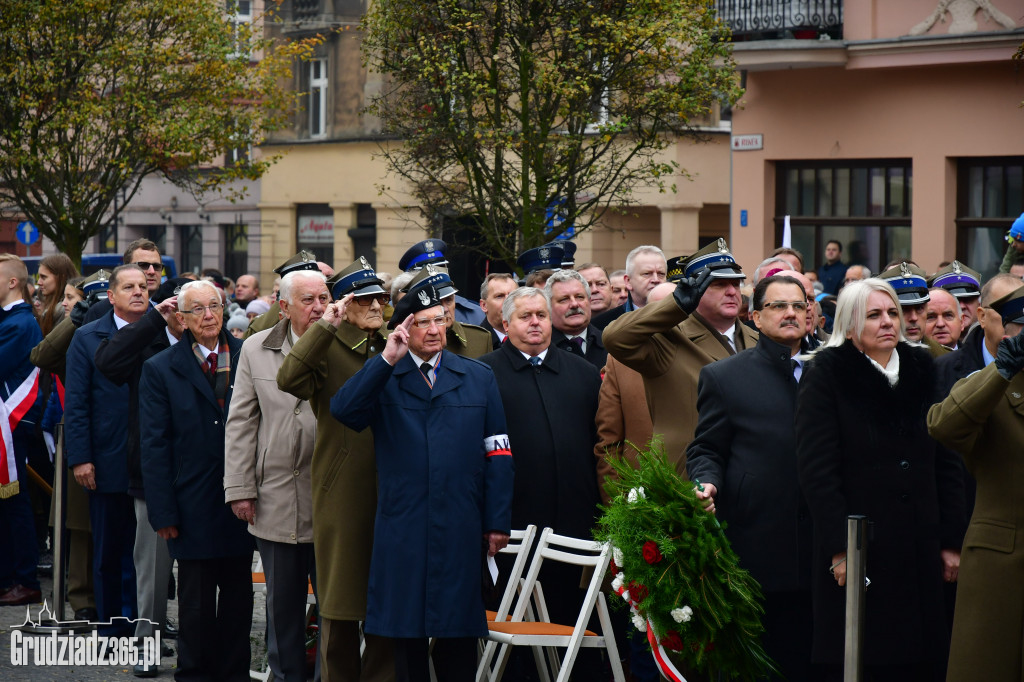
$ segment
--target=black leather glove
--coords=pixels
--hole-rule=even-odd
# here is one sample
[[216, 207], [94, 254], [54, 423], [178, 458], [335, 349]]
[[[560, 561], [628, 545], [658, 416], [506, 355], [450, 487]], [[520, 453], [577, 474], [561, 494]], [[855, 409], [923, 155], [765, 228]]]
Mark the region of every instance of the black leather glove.
[[76, 328], [81, 327], [85, 319], [87, 313], [90, 307], [90, 302], [86, 300], [79, 300], [74, 306], [70, 314], [70, 318], [73, 324]]
[[690, 277], [679, 281], [673, 294], [675, 300], [680, 309], [691, 315], [697, 308], [701, 298], [710, 285], [712, 278], [712, 268], [705, 268], [695, 277]]
[[1014, 337], [1004, 339], [998, 344], [995, 362], [997, 370], [1002, 377], [1009, 381], [1024, 368], [1024, 330]]

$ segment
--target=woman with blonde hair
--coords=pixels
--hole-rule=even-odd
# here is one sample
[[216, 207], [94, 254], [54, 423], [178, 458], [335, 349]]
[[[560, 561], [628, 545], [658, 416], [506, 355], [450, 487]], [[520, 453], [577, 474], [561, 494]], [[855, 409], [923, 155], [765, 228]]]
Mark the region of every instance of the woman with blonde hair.
[[927, 431], [925, 417], [935, 397], [933, 360], [926, 349], [906, 342], [900, 305], [895, 291], [883, 280], [872, 278], [847, 284], [838, 297], [833, 335], [826, 344], [808, 358], [800, 380], [795, 420], [799, 483], [814, 522], [812, 589], [815, 624], [812, 659], [823, 666], [826, 680], [841, 680], [844, 654], [847, 516], [866, 515], [872, 524], [866, 571], [872, 585], [866, 592], [863, 657], [867, 681], [939, 680], [944, 676], [948, 646], [942, 585], [956, 580], [964, 501], [958, 462], [948, 451], [936, 448]]

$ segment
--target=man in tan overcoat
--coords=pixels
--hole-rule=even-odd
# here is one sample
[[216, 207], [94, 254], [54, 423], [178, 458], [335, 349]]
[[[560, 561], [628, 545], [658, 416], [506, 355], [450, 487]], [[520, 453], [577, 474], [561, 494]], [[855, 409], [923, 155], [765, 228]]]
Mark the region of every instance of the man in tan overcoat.
[[686, 277], [696, 277], [706, 270], [712, 270], [710, 284], [690, 311], [681, 308], [676, 294], [622, 315], [604, 330], [603, 341], [611, 356], [642, 374], [655, 435], [663, 438], [665, 452], [681, 476], [686, 476], [685, 451], [695, 432], [697, 420], [696, 398], [699, 372], [706, 365], [757, 345], [757, 332], [737, 321], [741, 299], [738, 286], [743, 277], [724, 241], [720, 239], [697, 252], [686, 261]]
[[276, 379], [278, 370], [294, 344], [323, 314], [330, 301], [324, 276], [320, 272], [306, 270], [286, 274], [281, 283], [280, 307], [286, 317], [273, 327], [253, 334], [242, 346], [226, 428], [224, 495], [236, 517], [246, 521], [256, 539], [266, 577], [268, 630], [267, 643], [269, 666], [276, 680], [305, 682], [305, 664], [307, 581], [316, 585], [312, 520], [311, 469], [316, 423], [308, 402], [278, 389]]
[[369, 263], [362, 257], [341, 272], [332, 290], [335, 301], [327, 307], [323, 317], [311, 326], [286, 357], [277, 375], [278, 386], [296, 397], [309, 400], [317, 423], [312, 465], [313, 532], [318, 576], [318, 602], [321, 618], [320, 662], [323, 682], [375, 682], [395, 679], [391, 640], [367, 634], [365, 654], [360, 660], [359, 622], [365, 620], [367, 591], [377, 497], [376, 474], [372, 431], [355, 432], [333, 419], [330, 413], [330, 400], [343, 384], [363, 366], [367, 360], [381, 353], [385, 344], [382, 309], [388, 298]]

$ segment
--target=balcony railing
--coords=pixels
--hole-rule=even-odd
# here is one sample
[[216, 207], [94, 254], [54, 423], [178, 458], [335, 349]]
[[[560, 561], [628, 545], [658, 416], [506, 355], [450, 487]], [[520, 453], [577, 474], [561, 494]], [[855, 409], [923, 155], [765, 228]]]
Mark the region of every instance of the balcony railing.
[[842, 0], [716, 0], [716, 8], [719, 16], [731, 29], [734, 41], [785, 39], [816, 39], [825, 37], [838, 39], [842, 37], [843, 9]]

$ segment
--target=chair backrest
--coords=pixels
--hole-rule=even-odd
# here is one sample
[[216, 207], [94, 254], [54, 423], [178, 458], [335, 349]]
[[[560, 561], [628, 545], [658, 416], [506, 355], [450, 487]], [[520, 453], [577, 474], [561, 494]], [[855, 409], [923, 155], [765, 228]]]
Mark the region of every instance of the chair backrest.
[[[558, 535], [550, 528], [545, 528], [540, 535], [534, 557], [521, 590], [524, 595], [532, 594], [538, 579], [541, 567], [545, 559], [578, 566], [590, 566], [594, 568], [581, 611], [577, 620], [576, 629], [582, 631], [589, 619], [607, 571], [611, 549], [610, 544]], [[516, 621], [522, 620], [529, 599], [521, 599], [517, 604], [511, 620]]]
[[509, 613], [516, 594], [536, 535], [537, 527], [530, 523], [524, 530], [511, 530], [509, 544], [499, 552], [516, 556], [505, 591], [500, 602], [495, 620], [503, 621]]

